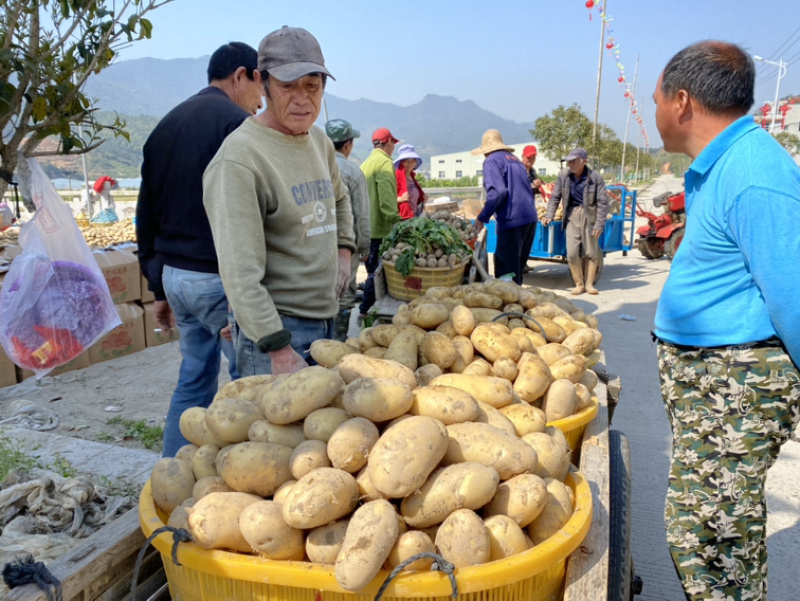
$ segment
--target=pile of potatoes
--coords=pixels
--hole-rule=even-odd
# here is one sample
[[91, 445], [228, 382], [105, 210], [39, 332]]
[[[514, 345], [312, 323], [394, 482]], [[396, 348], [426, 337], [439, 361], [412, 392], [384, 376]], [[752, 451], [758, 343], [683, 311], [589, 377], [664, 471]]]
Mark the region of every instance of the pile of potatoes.
[[12, 227], [0, 233], [0, 249], [6, 246], [17, 245], [19, 244], [19, 234], [20, 228]]
[[[573, 491], [563, 483], [570, 469], [570, 449], [562, 430], [547, 424], [590, 404], [598, 378], [586, 365], [601, 339], [594, 320], [554, 294], [495, 281], [447, 289], [432, 289], [396, 314], [394, 323], [367, 328], [345, 343], [322, 339], [311, 344], [311, 356], [319, 363], [291, 375], [246, 377], [223, 386], [208, 409], [192, 408], [180, 418], [181, 433], [191, 442], [173, 458], [160, 459], [150, 475], [154, 502], [169, 516], [168, 525], [187, 528], [198, 546], [258, 554], [274, 560], [306, 561], [332, 566], [338, 584], [347, 591], [361, 591], [383, 568], [391, 569], [420, 552], [437, 552], [458, 568], [498, 560], [532, 548], [560, 530], [573, 513]], [[417, 558], [406, 570], [428, 570], [433, 560]], [[507, 316], [491, 321], [503, 311], [531, 316], [538, 322]]]
[[123, 243], [136, 241], [136, 230], [134, 225], [132, 219], [127, 219], [109, 224], [81, 224], [79, 227], [88, 245], [94, 249], [100, 249]]
[[430, 215], [430, 218], [444, 223], [454, 228], [458, 233], [460, 238], [465, 242], [473, 240], [477, 237], [477, 231], [473, 222], [448, 211], [438, 211]]
[[[414, 264], [418, 267], [427, 268], [446, 267], [453, 268], [463, 263], [470, 255], [462, 250], [448, 251], [453, 249], [443, 249], [436, 243], [432, 243], [430, 251], [432, 252], [418, 251], [414, 252]], [[385, 263], [394, 264], [406, 248], [413, 246], [405, 242], [399, 242], [382, 253], [382, 258]]]

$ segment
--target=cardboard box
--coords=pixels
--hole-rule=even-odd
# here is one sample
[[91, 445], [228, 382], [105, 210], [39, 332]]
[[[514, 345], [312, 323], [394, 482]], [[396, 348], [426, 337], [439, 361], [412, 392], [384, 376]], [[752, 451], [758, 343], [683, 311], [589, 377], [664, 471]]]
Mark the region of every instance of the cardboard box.
[[116, 306], [119, 316], [123, 323], [93, 345], [88, 351], [91, 364], [97, 363], [137, 352], [145, 348], [143, 309], [134, 303], [124, 303]]
[[4, 387], [14, 385], [18, 383], [17, 367], [6, 354], [2, 346], [0, 346], [0, 387]]
[[141, 278], [139, 264], [135, 255], [128, 250], [114, 249], [93, 251], [93, 255], [107, 282], [112, 299], [115, 304], [128, 303], [141, 299]]
[[140, 279], [141, 291], [141, 302], [146, 305], [155, 301], [155, 297], [153, 293], [149, 290], [148, 286], [148, 282], [140, 270], [140, 274], [141, 280]]
[[464, 215], [467, 219], [474, 220], [483, 209], [483, 202], [478, 199], [466, 199], [461, 202]]
[[[74, 359], [66, 363], [51, 370], [46, 376], [56, 376], [66, 372], [89, 367], [91, 363], [89, 356], [89, 351], [87, 350]], [[17, 367], [17, 377], [20, 382], [35, 375], [33, 371]]]
[[146, 346], [149, 347], [161, 345], [179, 339], [178, 331], [175, 327], [169, 335], [157, 330], [160, 330], [154, 318], [154, 307], [153, 303], [148, 303], [143, 305], [144, 317], [144, 326]]

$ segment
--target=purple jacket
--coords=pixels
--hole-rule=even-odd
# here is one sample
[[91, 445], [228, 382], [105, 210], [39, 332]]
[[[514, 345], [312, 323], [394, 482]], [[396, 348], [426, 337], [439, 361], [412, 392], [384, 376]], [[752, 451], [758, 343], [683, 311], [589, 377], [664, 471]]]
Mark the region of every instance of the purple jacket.
[[490, 153], [486, 158], [483, 165], [484, 184], [486, 191], [486, 204], [477, 219], [485, 224], [494, 214], [497, 224], [497, 231], [499, 232], [538, 221], [534, 198], [526, 169], [520, 160], [507, 151], [501, 150]]

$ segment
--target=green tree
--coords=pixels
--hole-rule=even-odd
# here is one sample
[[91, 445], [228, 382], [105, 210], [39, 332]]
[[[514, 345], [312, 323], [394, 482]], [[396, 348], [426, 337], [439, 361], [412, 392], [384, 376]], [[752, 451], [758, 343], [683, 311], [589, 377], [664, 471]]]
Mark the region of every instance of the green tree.
[[561, 104], [548, 115], [539, 118], [535, 121], [533, 129], [529, 130], [534, 139], [538, 141], [540, 151], [557, 160], [565, 156], [571, 150], [576, 147], [588, 148], [591, 142], [593, 125], [577, 103], [568, 108]]
[[[18, 163], [18, 150], [26, 157], [78, 154], [90, 151], [102, 143], [101, 131], [110, 131], [117, 135], [127, 136], [124, 122], [117, 116], [110, 122], [100, 122], [91, 101], [83, 92], [88, 78], [108, 67], [117, 55], [120, 45], [151, 37], [152, 25], [143, 15], [173, 0], [3, 0], [0, 15], [0, 133], [0, 196], [5, 192]], [[58, 138], [56, 148], [49, 150], [37, 150], [42, 141], [51, 136]], [[26, 201], [26, 208], [33, 210], [32, 204]]]
[[609, 126], [602, 124], [598, 124], [597, 148], [599, 165], [609, 169], [612, 173], [616, 174], [621, 164], [623, 144], [616, 134]]
[[782, 131], [774, 135], [775, 138], [781, 145], [785, 149], [793, 156], [800, 153], [800, 137], [785, 131]]

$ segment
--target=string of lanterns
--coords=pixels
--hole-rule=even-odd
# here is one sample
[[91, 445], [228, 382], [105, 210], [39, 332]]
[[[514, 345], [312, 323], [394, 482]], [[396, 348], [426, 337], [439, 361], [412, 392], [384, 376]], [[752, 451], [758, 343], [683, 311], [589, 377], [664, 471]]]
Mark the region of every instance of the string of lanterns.
[[626, 80], [625, 73], [625, 68], [620, 59], [620, 46], [615, 37], [611, 35], [614, 31], [609, 24], [614, 19], [606, 14], [602, 2], [591, 0], [586, 0], [585, 5], [589, 11], [589, 20], [592, 17], [591, 10], [596, 7], [600, 14], [606, 33], [608, 41], [606, 42], [605, 47], [608, 51], [610, 56], [614, 59], [618, 72], [617, 82], [623, 90], [623, 96], [629, 104], [631, 113], [640, 129], [641, 134], [645, 147], [649, 148], [649, 138], [642, 118], [637, 107], [638, 105], [632, 91], [631, 84]]

